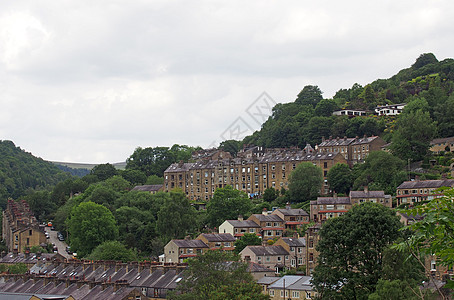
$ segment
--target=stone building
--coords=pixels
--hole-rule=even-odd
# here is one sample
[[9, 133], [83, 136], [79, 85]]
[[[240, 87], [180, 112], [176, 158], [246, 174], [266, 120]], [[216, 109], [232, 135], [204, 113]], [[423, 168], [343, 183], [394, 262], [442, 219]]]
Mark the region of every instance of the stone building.
[[177, 188], [181, 189], [191, 200], [200, 200], [207, 201], [212, 198], [216, 188], [222, 188], [228, 185], [235, 189], [246, 192], [251, 197], [262, 195], [267, 188], [273, 188], [277, 189], [288, 188], [288, 178], [291, 172], [302, 162], [310, 162], [322, 169], [324, 177], [324, 182], [321, 193], [325, 194], [329, 192], [326, 176], [329, 170], [337, 163], [348, 163], [341, 153], [331, 153], [326, 151], [322, 153], [316, 153], [313, 148], [308, 145], [302, 150], [297, 148], [281, 149], [264, 149], [260, 147], [255, 147], [239, 152], [237, 158], [225, 157], [227, 155], [219, 156], [215, 159], [203, 156], [195, 162], [187, 163], [182, 162], [173, 164], [164, 171], [164, 192]]
[[6, 209], [3, 213], [2, 236], [8, 248], [8, 252], [23, 253], [27, 247], [28, 248], [41, 245], [42, 244], [46, 244], [46, 239], [44, 227], [39, 225], [37, 220], [31, 211], [28, 204], [25, 200], [18, 201], [8, 200]]
[[347, 161], [350, 166], [352, 166], [357, 163], [362, 163], [371, 151], [381, 151], [386, 142], [378, 136], [348, 138], [346, 136], [343, 138], [334, 138], [330, 137], [329, 139], [322, 138], [322, 143], [316, 145], [315, 149], [323, 153], [332, 153], [336, 154], [340, 153]]

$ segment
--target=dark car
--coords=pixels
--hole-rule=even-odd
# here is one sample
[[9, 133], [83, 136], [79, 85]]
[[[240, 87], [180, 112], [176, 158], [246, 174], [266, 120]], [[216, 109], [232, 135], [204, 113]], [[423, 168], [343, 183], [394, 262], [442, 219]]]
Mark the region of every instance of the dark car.
[[64, 237], [62, 233], [60, 232], [57, 233], [57, 237], [60, 241], [64, 241]]

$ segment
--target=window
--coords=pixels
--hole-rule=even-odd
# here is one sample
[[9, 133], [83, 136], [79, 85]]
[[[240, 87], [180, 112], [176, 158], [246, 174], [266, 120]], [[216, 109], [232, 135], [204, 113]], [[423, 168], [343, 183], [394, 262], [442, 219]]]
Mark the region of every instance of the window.
[[278, 256], [277, 259], [278, 262], [281, 262], [282, 261], [282, 257], [280, 256]]
[[292, 297], [295, 298], [299, 298], [300, 296], [299, 295], [299, 291], [292, 291]]
[[282, 165], [282, 170], [285, 170], [285, 165]]
[[328, 166], [327, 162], [324, 162], [324, 168], [327, 168]]
[[266, 256], [266, 262], [270, 262], [270, 257], [268, 256]]
[[225, 247], [230, 247], [231, 246], [230, 242], [226, 242], [224, 243]]
[[275, 165], [272, 165], [271, 168], [273, 170], [275, 170]]
[[32, 235], [32, 230], [29, 230], [29, 235]]
[[334, 205], [326, 205], [326, 208], [329, 210], [333, 210], [334, 209]]
[[274, 296], [275, 294], [274, 290], [269, 290], [269, 294], [270, 296]]
[[255, 229], [254, 228], [250, 228], [249, 231], [250, 233], [254, 233], [255, 231]]
[[294, 267], [296, 266], [296, 261], [297, 260], [293, 259], [291, 261], [291, 266]]
[[303, 258], [299, 257], [301, 258], [298, 258], [298, 263], [299, 265], [303, 265]]

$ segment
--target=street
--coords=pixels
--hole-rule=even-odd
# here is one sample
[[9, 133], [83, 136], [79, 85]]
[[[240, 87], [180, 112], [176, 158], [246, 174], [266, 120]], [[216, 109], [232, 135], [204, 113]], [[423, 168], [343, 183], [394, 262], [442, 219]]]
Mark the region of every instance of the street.
[[66, 247], [68, 246], [65, 241], [60, 241], [57, 237], [57, 231], [52, 231], [50, 227], [46, 226], [45, 229], [45, 230], [49, 235], [48, 243], [52, 243], [56, 245], [58, 249], [58, 253], [68, 259], [73, 257], [66, 252]]

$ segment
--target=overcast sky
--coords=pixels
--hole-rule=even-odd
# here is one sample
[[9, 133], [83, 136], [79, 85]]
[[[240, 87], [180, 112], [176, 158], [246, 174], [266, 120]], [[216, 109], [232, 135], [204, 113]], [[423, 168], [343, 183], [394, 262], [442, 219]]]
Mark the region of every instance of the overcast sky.
[[421, 53], [433, 52], [439, 60], [454, 57], [454, 0], [372, 1], [219, 1], [213, 0], [173, 1], [169, 0], [145, 1], [22, 0], [0, 2], [0, 140], [11, 140], [22, 149], [46, 160], [87, 163], [112, 163], [125, 161], [137, 147], [170, 146], [174, 144], [208, 147], [230, 138], [241, 138], [258, 129], [274, 103], [292, 102], [305, 85], [318, 85], [325, 98], [332, 97], [338, 89], [351, 87], [355, 82], [364, 85], [378, 78], [388, 78], [412, 64]]

